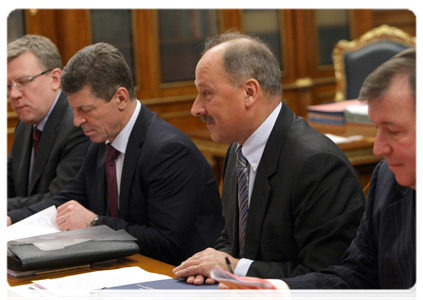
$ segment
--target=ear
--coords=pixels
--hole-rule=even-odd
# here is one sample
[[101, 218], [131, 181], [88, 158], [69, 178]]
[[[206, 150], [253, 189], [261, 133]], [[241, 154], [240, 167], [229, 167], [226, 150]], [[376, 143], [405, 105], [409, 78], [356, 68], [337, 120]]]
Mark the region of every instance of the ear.
[[246, 81], [245, 81], [244, 85], [245, 97], [246, 97], [245, 102], [247, 108], [251, 107], [254, 104], [258, 97], [260, 86], [259, 82], [255, 79], [251, 78]]
[[52, 89], [55, 91], [59, 89], [60, 89], [60, 85], [61, 81], [60, 77], [62, 72], [59, 68], [56, 68], [51, 71]]
[[115, 96], [114, 97], [119, 103], [118, 102], [118, 107], [121, 111], [122, 110], [126, 107], [130, 100], [129, 97], [129, 93], [126, 88], [122, 87], [120, 87], [116, 92]]

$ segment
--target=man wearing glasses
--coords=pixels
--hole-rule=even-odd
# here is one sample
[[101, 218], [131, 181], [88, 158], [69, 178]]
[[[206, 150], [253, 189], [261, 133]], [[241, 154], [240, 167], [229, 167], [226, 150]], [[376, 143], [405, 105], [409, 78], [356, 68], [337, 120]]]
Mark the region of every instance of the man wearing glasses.
[[7, 95], [13, 110], [20, 117], [15, 129], [13, 146], [8, 156], [8, 211], [24, 207], [51, 197], [60, 191], [70, 177], [74, 177], [82, 163], [88, 138], [84, 134], [80, 127], [75, 127], [73, 123], [73, 108], [69, 105], [66, 95], [60, 90], [60, 78], [63, 67], [62, 60], [57, 48], [48, 38], [34, 35], [27, 35], [7, 45]]

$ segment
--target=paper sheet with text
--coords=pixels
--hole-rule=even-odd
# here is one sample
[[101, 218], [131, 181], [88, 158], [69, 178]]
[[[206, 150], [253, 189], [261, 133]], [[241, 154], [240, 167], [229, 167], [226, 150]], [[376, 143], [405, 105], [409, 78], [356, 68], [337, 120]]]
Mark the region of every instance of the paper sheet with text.
[[57, 212], [55, 205], [48, 208], [7, 227], [6, 232], [7, 242], [18, 239], [36, 236], [40, 235], [45, 234], [60, 232], [59, 226], [55, 223]]

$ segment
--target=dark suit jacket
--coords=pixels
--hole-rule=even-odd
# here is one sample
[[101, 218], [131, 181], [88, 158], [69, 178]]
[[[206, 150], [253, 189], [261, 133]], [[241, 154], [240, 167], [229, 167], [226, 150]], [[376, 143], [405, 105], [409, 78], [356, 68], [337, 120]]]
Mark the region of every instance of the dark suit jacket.
[[82, 164], [87, 143], [89, 139], [84, 133], [80, 127], [75, 127], [73, 123], [73, 109], [69, 104], [66, 96], [62, 91], [57, 102], [50, 115], [46, 123], [40, 139], [38, 154], [34, 162], [32, 179], [30, 184], [28, 184], [32, 146], [32, 136], [33, 126], [19, 121], [15, 129], [13, 145], [8, 157], [8, 210], [21, 208], [51, 197], [59, 192], [70, 178], [75, 176]]
[[284, 279], [292, 289], [340, 288], [369, 289], [407, 289], [413, 287], [416, 281], [416, 191], [408, 187], [403, 187], [397, 184], [395, 177], [386, 162], [382, 161], [375, 169], [373, 173], [367, 201], [366, 209], [355, 239], [346, 252], [341, 265], [331, 267], [325, 270], [289, 279]]
[[[247, 275], [267, 278], [290, 277], [320, 269], [340, 262], [343, 254], [354, 237], [364, 209], [365, 198], [357, 176], [349, 161], [340, 149], [326, 137], [309, 126], [305, 120], [297, 116], [284, 104], [266, 145], [258, 168], [252, 194], [246, 230], [245, 247], [245, 257], [254, 260], [248, 271]], [[235, 170], [236, 152], [236, 143], [229, 148], [225, 161], [222, 196], [225, 220], [225, 228], [215, 247], [237, 258], [239, 254], [238, 225], [237, 182]]]
[[60, 194], [55, 197], [21, 210], [8, 212], [13, 223], [53, 204], [58, 206], [71, 199], [75, 199], [85, 207], [100, 215], [97, 225], [104, 224], [116, 230], [123, 229], [138, 239], [141, 254], [173, 264], [177, 265], [197, 252], [214, 245], [223, 227], [222, 208], [218, 186], [210, 165], [199, 150], [185, 134], [160, 118], [143, 105], [130, 135], [123, 164], [119, 203], [119, 218], [109, 217], [105, 168], [104, 164], [106, 147], [104, 143], [90, 143], [83, 165], [76, 177], [67, 184]]

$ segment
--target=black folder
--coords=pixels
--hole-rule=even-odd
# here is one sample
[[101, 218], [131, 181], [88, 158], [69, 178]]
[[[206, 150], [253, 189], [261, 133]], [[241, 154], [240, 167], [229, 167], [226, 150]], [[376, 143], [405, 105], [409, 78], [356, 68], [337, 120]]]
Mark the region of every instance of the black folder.
[[24, 272], [37, 270], [65, 268], [90, 264], [121, 258], [139, 253], [140, 250], [135, 238], [123, 230], [116, 231], [105, 225], [97, 226], [67, 231], [63, 231], [10, 241], [8, 242], [7, 261], [7, 269], [17, 272]]
[[139, 246], [133, 241], [100, 241], [92, 240], [68, 246], [60, 249], [45, 251], [40, 249], [32, 244], [13, 244], [8, 246], [7, 261], [7, 268], [11, 270], [20, 272], [25, 271], [47, 269], [60, 268], [88, 264], [125, 257], [136, 254], [140, 252]]
[[180, 281], [177, 279], [174, 278], [170, 279], [166, 279], [118, 286], [90, 291], [90, 294], [93, 299], [128, 300], [137, 300], [141, 299], [146, 300], [207, 300], [223, 299], [223, 295], [218, 292], [217, 288], [217, 284], [205, 284], [199, 285], [189, 284], [184, 281]]

